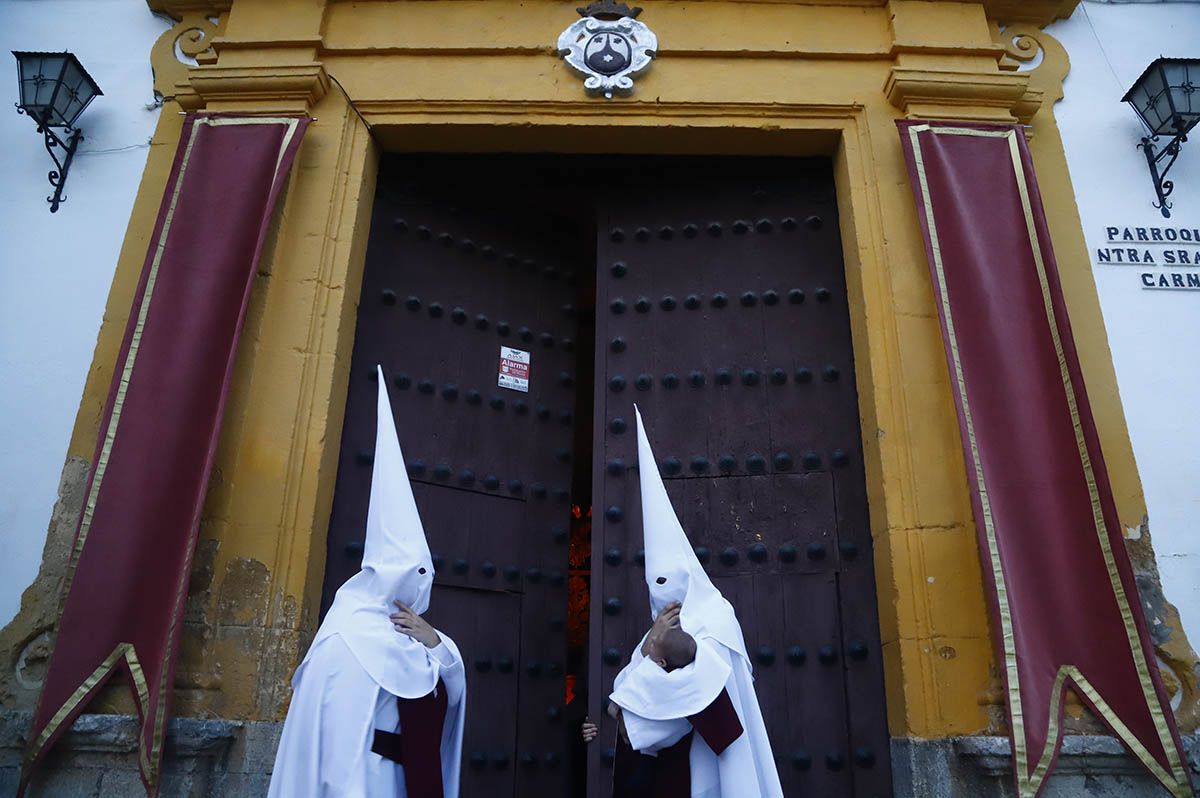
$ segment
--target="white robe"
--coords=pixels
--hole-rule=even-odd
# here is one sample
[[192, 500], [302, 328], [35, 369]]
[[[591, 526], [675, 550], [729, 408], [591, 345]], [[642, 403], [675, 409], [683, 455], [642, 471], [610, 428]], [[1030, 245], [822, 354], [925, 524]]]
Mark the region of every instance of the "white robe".
[[[402, 766], [371, 751], [375, 729], [401, 732], [396, 696], [386, 691], [368, 674], [340, 635], [334, 634], [317, 641], [293, 678], [293, 696], [278, 748], [268, 798], [407, 798]], [[451, 639], [439, 631], [443, 642], [429, 651], [429, 666], [441, 679], [447, 694], [448, 705], [441, 741], [443, 784], [445, 798], [457, 798], [465, 711], [465, 675], [461, 655]]]
[[748, 666], [743, 658], [712, 637], [698, 637], [696, 658], [691, 664], [668, 673], [642, 654], [640, 644], [635, 648], [630, 661], [615, 679], [611, 700], [620, 706], [631, 747], [642, 753], [653, 755], [683, 738], [693, 728], [687, 718], [705, 708], [720, 694], [722, 687], [727, 691], [745, 732], [717, 756], [699, 733], [693, 736], [689, 755], [692, 798], [782, 798], [783, 793]]

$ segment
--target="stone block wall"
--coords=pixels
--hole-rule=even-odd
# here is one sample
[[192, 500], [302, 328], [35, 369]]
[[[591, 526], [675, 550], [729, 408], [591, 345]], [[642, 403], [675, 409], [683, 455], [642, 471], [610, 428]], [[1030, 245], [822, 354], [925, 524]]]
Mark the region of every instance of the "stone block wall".
[[[266, 795], [282, 723], [177, 718], [170, 721], [165, 750], [161, 798], [261, 798]], [[1009, 738], [993, 736], [972, 736], [932, 740], [893, 738], [892, 746], [895, 798], [1015, 798]], [[129, 715], [83, 715], [51, 755], [29, 793], [30, 798], [112, 798], [143, 795], [137, 768], [137, 724]], [[1056, 768], [1041, 798], [1160, 798], [1166, 793], [1113, 737], [1094, 735], [1066, 736]], [[0, 795], [15, 795], [30, 716], [28, 712], [0, 711]], [[1193, 783], [1200, 787], [1200, 734], [1184, 737]]]

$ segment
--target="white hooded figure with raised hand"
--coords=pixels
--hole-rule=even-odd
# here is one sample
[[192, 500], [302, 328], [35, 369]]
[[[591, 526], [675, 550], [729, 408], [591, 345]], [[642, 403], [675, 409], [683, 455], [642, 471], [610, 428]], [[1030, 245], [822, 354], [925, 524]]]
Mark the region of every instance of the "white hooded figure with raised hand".
[[640, 413], [635, 406], [645, 554], [645, 573], [654, 623], [615, 680], [609, 712], [618, 718], [620, 727], [614, 775], [614, 798], [781, 798], [783, 793], [753, 684], [752, 669], [735, 611], [705, 573], [672, 507], [647, 438]]
[[465, 708], [465, 672], [456, 643], [420, 618], [429, 605], [434, 569], [396, 433], [385, 380], [379, 368], [377, 439], [361, 570], [342, 585], [307, 654], [292, 679], [293, 697], [278, 748], [268, 798], [457, 798]]

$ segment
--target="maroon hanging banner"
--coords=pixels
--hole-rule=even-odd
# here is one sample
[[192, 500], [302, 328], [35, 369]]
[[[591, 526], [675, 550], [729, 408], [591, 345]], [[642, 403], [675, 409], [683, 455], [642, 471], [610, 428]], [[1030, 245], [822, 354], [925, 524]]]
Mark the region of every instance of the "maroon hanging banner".
[[149, 796], [157, 795], [164, 729], [173, 688], [174, 668], [191, 562], [239, 338], [257, 262], [276, 202], [309, 119], [190, 114], [183, 123], [181, 138], [132, 307], [101, 422], [91, 478], [68, 565], [63, 608], [45, 682], [31, 730], [19, 794], [24, 794], [34, 767], [115, 672], [123, 672], [132, 691], [141, 725], [139, 767]]
[[1192, 796], [1181, 745], [1147, 631], [1081, 373], [1031, 159], [1021, 128], [898, 122], [923, 231], [958, 413], [984, 573], [988, 581], [998, 657], [1006, 684], [1018, 794], [1032, 798], [1040, 792], [1057, 757], [1061, 735], [1065, 685], [1069, 684], [1172, 796]]

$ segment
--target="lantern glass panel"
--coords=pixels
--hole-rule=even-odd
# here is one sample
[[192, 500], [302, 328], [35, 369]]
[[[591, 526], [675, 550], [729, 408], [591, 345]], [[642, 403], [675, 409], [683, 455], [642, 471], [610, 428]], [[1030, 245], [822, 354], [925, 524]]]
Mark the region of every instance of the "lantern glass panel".
[[1194, 81], [1200, 77], [1200, 64], [1183, 60], [1164, 61], [1163, 68], [1170, 91], [1175, 118], [1173, 128], [1179, 128], [1174, 132], [1187, 132], [1200, 120], [1200, 98], [1197, 98], [1197, 87]]
[[96, 88], [77, 61], [72, 60], [67, 62], [61, 87], [56, 98], [55, 107], [56, 114], [68, 126], [73, 126], [75, 121], [94, 96]]
[[53, 98], [54, 91], [66, 60], [65, 54], [15, 53], [18, 59], [20, 86], [20, 106], [31, 116], [39, 120], [43, 118]]
[[1123, 99], [1130, 104], [1142, 119], [1153, 136], [1186, 134], [1200, 119], [1200, 98], [1196, 97], [1195, 79], [1200, 78], [1200, 61], [1193, 59], [1175, 59], [1159, 58], [1150, 65]]
[[1157, 135], [1164, 132], [1166, 127], [1171, 119], [1170, 97], [1164, 75], [1161, 69], [1152, 67], [1137, 88], [1139, 92], [1141, 101], [1138, 106], [1142, 109], [1143, 117], [1153, 133]]
[[17, 59], [21, 108], [37, 121], [52, 127], [70, 127], [94, 97], [103, 94], [72, 53], [13, 52]]

